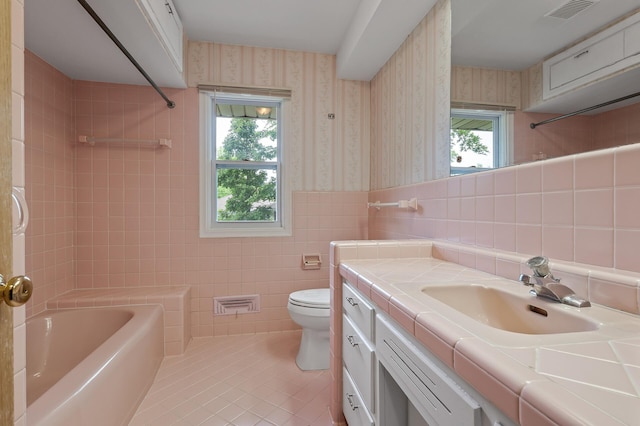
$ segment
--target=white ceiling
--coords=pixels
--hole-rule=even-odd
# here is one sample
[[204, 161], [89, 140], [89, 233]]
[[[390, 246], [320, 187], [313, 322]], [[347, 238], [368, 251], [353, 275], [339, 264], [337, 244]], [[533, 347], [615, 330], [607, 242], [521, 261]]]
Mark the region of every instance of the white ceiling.
[[[338, 74], [340, 78], [370, 80], [431, 7], [436, 0], [174, 0], [188, 38], [194, 40], [337, 54]], [[543, 16], [567, 0], [452, 0], [452, 59], [454, 64], [520, 70], [526, 68], [577, 39], [640, 6], [640, 0], [602, 0], [569, 20]], [[147, 83], [75, 0], [25, 0], [26, 47], [70, 77], [76, 79], [135, 84]], [[154, 65], [143, 46], [135, 47], [141, 27], [133, 27], [116, 35], [124, 42], [130, 40], [132, 53], [160, 86], [177, 86], [174, 79], [163, 77], [163, 67]], [[109, 19], [104, 19], [111, 27], [125, 27], [127, 16], [117, 16], [118, 4], [136, 0], [88, 0], [97, 11], [111, 7]]]
[[559, 50], [605, 25], [640, 7], [640, 0], [592, 0], [596, 3], [569, 19], [563, 19], [544, 16], [549, 12], [568, 2], [568, 0], [452, 0], [452, 63], [459, 65], [516, 70], [526, 69]]
[[[337, 55], [338, 76], [345, 79], [370, 80], [432, 7], [435, 0], [232, 0], [173, 0], [184, 27], [185, 33], [190, 40], [315, 52]], [[25, 41], [26, 47], [71, 78], [77, 79], [135, 84], [146, 84], [144, 80], [76, 0], [25, 0]], [[140, 42], [150, 30], [142, 25], [126, 25], [131, 21], [137, 0], [87, 0], [90, 5], [155, 81], [161, 86], [178, 86], [170, 71], [154, 64], [150, 53]]]

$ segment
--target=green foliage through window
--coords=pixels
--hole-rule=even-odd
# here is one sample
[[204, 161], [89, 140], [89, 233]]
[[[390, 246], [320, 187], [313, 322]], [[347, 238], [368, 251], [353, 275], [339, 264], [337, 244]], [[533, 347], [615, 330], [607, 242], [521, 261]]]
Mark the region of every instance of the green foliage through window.
[[217, 218], [218, 222], [241, 221], [275, 221], [277, 217], [277, 121], [273, 119], [261, 119], [242, 117], [231, 118], [230, 130], [217, 151]]

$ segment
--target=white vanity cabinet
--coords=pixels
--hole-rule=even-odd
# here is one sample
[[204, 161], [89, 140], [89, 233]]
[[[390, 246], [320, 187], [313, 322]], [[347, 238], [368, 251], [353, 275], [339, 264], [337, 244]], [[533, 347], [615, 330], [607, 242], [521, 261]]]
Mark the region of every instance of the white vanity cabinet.
[[374, 325], [375, 311], [372, 305], [346, 282], [343, 286], [343, 331], [342, 335], [343, 381], [343, 411], [349, 426], [364, 425], [374, 425], [375, 401], [375, 386], [376, 380], [375, 369], [376, 365], [374, 345]]
[[343, 393], [342, 398], [343, 412], [349, 426], [372, 425], [389, 426], [496, 426], [514, 426], [513, 422], [424, 347], [416, 338], [408, 333], [385, 312], [376, 311], [376, 306], [345, 280], [343, 284], [343, 334], [342, 338], [343, 352]]
[[640, 12], [629, 17], [557, 54], [543, 62], [543, 100], [547, 100], [559, 95], [615, 75], [629, 68], [640, 66]]

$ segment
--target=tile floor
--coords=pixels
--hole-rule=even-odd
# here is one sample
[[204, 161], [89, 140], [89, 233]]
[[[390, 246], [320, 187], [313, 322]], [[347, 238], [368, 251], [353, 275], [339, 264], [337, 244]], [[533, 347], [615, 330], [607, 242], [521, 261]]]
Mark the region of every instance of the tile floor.
[[234, 425], [331, 426], [329, 411], [330, 376], [329, 371], [302, 371], [294, 364], [300, 338], [300, 331], [291, 332], [200, 338], [192, 340], [183, 355], [166, 357], [163, 361], [154, 383], [131, 421], [129, 426], [152, 425]]

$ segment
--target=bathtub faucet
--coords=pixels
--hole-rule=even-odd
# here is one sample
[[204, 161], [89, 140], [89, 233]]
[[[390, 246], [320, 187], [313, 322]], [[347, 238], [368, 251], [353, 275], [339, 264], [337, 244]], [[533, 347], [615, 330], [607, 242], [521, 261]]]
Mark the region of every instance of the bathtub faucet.
[[528, 260], [527, 264], [533, 271], [533, 275], [521, 274], [518, 280], [524, 284], [532, 287], [531, 293], [537, 296], [576, 307], [587, 307], [591, 306], [589, 301], [576, 295], [572, 289], [560, 283], [560, 279], [553, 276], [549, 269], [548, 258], [541, 256], [537, 256]]

